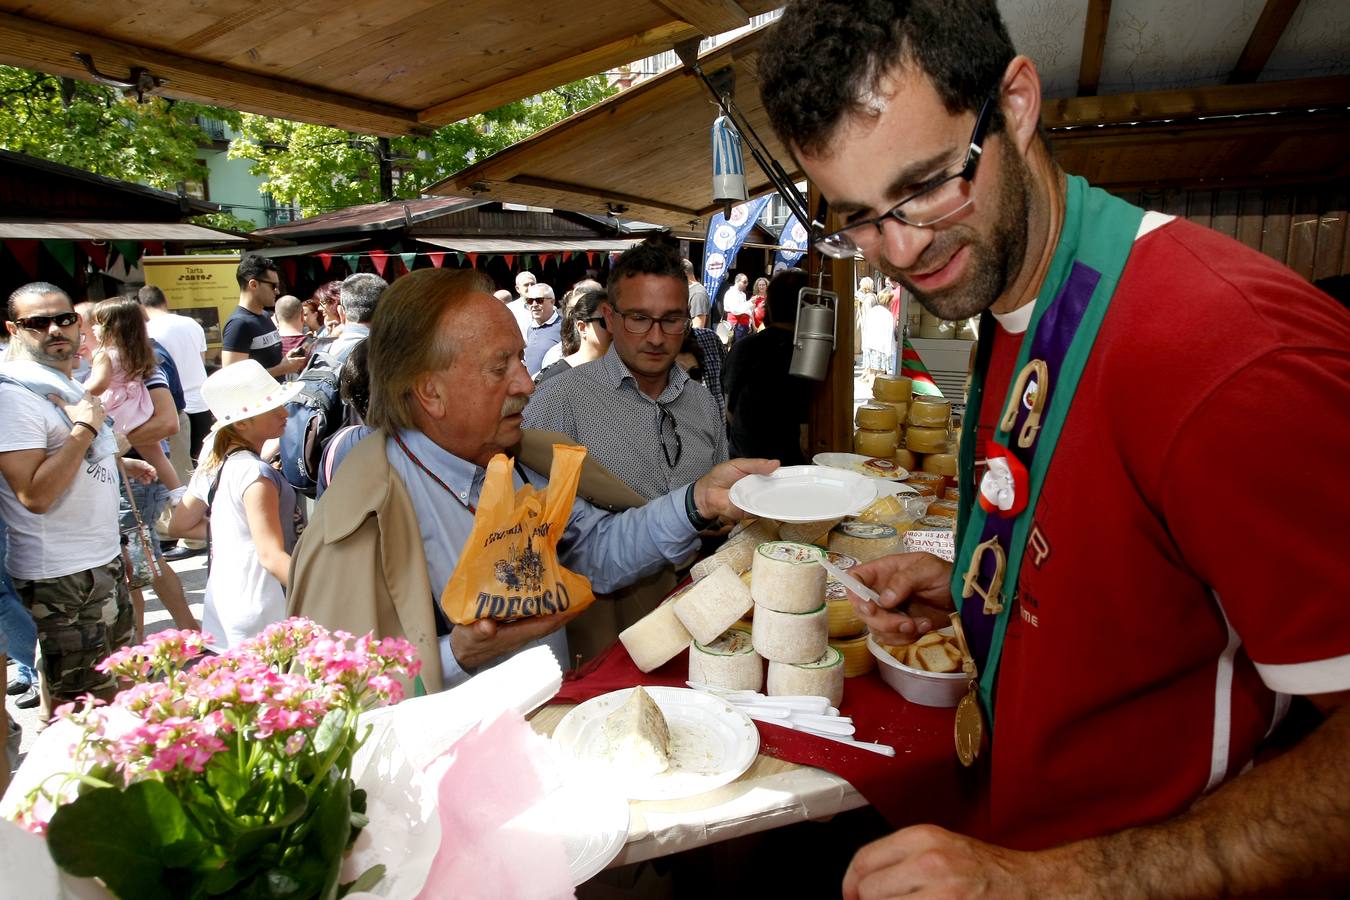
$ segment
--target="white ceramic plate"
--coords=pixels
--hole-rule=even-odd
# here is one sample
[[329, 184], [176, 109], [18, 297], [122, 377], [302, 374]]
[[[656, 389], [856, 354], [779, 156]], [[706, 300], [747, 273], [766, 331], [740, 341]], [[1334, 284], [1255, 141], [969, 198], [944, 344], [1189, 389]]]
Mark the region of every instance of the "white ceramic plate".
[[812, 460], [814, 465], [843, 469], [881, 480], [898, 482], [907, 479], [910, 473], [905, 468], [897, 466], [896, 472], [888, 476], [876, 475], [863, 471], [861, 467], [870, 457], [855, 453], [833, 452], [823, 452], [815, 455]]
[[627, 838], [629, 826], [629, 806], [626, 798], [608, 783], [582, 777], [569, 777], [544, 800], [514, 820], [515, 825], [537, 831], [556, 831], [563, 842], [575, 887], [602, 871], [621, 850]]
[[615, 768], [603, 730], [604, 719], [627, 700], [633, 688], [616, 691], [590, 699], [571, 710], [556, 727], [553, 738], [589, 772], [608, 781], [631, 800], [672, 800], [696, 796], [734, 781], [753, 764], [759, 749], [759, 732], [749, 717], [718, 697], [686, 688], [644, 687], [665, 716], [671, 736], [671, 769], [654, 776], [627, 774]]
[[856, 514], [876, 500], [881, 481], [856, 472], [824, 466], [791, 466], [780, 468], [769, 476], [751, 475], [738, 480], [730, 489], [730, 499], [737, 507], [753, 515], [790, 523], [823, 521]]

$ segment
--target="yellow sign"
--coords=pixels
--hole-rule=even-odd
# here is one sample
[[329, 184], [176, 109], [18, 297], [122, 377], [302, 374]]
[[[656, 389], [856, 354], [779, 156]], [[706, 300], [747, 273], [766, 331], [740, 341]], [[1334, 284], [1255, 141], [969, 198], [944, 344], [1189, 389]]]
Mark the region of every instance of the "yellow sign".
[[146, 285], [158, 286], [164, 293], [171, 311], [194, 319], [204, 328], [210, 356], [219, 357], [222, 327], [239, 302], [240, 292], [235, 275], [241, 258], [236, 254], [184, 256], [147, 256], [142, 258]]

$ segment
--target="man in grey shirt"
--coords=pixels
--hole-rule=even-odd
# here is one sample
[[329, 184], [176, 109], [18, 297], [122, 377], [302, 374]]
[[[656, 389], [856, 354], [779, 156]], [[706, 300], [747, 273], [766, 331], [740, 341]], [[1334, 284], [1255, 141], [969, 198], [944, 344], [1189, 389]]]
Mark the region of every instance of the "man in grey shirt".
[[602, 308], [612, 342], [605, 356], [541, 383], [525, 412], [525, 427], [564, 433], [586, 446], [595, 459], [647, 499], [659, 497], [680, 484], [686, 484], [728, 458], [725, 425], [718, 404], [704, 386], [692, 380], [674, 361], [690, 325], [684, 270], [673, 247], [650, 240], [627, 250], [612, 267], [607, 286], [609, 300]]
[[711, 314], [711, 300], [705, 288], [696, 276], [694, 267], [690, 260], [684, 258], [681, 263], [688, 285], [688, 311], [694, 328], [710, 328], [709, 322]]
[[328, 352], [340, 361], [345, 361], [358, 344], [367, 339], [370, 333], [370, 325], [379, 299], [388, 285], [384, 279], [371, 273], [357, 273], [349, 276], [342, 282], [340, 289], [339, 310], [343, 323], [342, 329]]

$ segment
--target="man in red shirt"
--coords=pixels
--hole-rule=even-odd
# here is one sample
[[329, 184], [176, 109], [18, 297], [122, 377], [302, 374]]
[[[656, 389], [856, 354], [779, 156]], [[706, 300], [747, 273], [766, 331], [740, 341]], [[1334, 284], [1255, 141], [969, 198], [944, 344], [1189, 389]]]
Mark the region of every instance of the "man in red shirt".
[[[950, 896], [1102, 895], [1187, 896], [1315, 890], [1350, 882], [1350, 620], [1343, 613], [1350, 481], [1339, 470], [1350, 451], [1350, 314], [1292, 272], [1214, 231], [1128, 206], [1058, 169], [1040, 133], [1040, 82], [1035, 66], [1013, 50], [993, 0], [922, 0], [892, 4], [799, 0], [788, 7], [760, 59], [761, 91], [774, 126], [845, 227], [816, 241], [817, 249], [844, 258], [860, 252], [944, 320], [984, 315], [971, 416], [963, 444], [961, 546], [990, 533], [1007, 555], [1007, 587], [998, 591], [981, 559], [956, 568], [924, 553], [887, 557], [853, 571], [882, 594], [878, 605], [859, 603], [869, 627], [886, 642], [905, 643], [937, 624], [910, 604], [951, 609], [967, 574], [991, 596], [972, 595], [960, 609], [981, 672], [978, 690], [991, 741], [975, 764], [988, 768], [988, 843], [930, 826], [906, 828], [859, 851], [844, 882], [846, 898], [940, 891]], [[1322, 722], [1278, 758], [1253, 766], [1296, 695], [1321, 712]], [[1010, 501], [973, 504], [985, 458], [1014, 459]], [[1050, 363], [1023, 387], [1021, 361]], [[1040, 433], [1004, 425], [1044, 415]]]

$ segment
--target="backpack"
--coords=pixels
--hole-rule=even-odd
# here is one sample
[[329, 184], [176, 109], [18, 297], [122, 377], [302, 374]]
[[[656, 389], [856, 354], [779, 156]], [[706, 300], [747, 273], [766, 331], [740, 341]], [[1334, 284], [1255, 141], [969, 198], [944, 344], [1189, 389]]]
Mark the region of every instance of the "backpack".
[[324, 449], [329, 441], [347, 422], [347, 409], [339, 394], [339, 374], [342, 363], [335, 357], [325, 352], [315, 352], [298, 380], [302, 386], [300, 392], [286, 406], [288, 417], [280, 442], [281, 471], [285, 479], [294, 489], [308, 497], [314, 498]]

